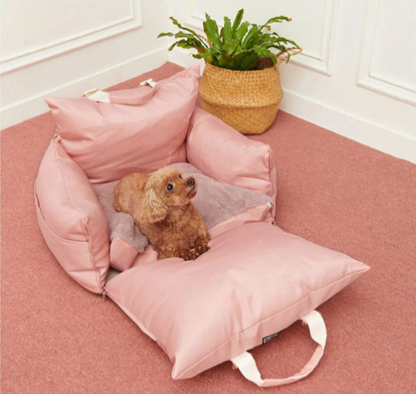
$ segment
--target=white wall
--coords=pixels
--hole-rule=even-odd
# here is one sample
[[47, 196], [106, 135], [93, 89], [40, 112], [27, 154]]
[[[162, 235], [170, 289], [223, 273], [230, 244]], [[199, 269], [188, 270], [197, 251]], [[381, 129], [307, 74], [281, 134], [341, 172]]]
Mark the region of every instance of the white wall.
[[[347, 0], [292, 0], [288, 1], [248, 0], [209, 1], [193, 0], [170, 0], [168, 12], [191, 27], [200, 27], [205, 11], [220, 21], [226, 15], [233, 18], [239, 8], [245, 8], [245, 18], [252, 22], [265, 22], [269, 17], [282, 14], [292, 17], [292, 22], [275, 25], [280, 34], [293, 39], [304, 48], [304, 53], [293, 58], [289, 64], [280, 66], [283, 87], [285, 94], [281, 105], [281, 109], [365, 144], [393, 155], [416, 163], [416, 2], [412, 0], [403, 0], [399, 2], [392, 0]], [[194, 60], [182, 50], [178, 49], [171, 54], [171, 60], [184, 65], [191, 64]]]
[[49, 95], [78, 97], [83, 91], [96, 87], [105, 88], [161, 65], [167, 60], [166, 42], [156, 39], [157, 34], [167, 26], [167, 0], [1, 0], [1, 31], [2, 35], [1, 62], [1, 108], [1, 123], [2, 129], [48, 110], [42, 98]]

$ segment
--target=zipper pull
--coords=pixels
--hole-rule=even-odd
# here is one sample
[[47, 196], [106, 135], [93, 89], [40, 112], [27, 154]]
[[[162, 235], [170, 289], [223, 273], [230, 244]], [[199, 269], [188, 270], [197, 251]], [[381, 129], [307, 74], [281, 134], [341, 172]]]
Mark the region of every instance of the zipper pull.
[[59, 141], [61, 140], [61, 136], [59, 134], [55, 134], [52, 139], [52, 141], [60, 142]]
[[103, 303], [106, 299], [106, 291], [107, 290], [103, 289], [102, 297], [103, 301]]

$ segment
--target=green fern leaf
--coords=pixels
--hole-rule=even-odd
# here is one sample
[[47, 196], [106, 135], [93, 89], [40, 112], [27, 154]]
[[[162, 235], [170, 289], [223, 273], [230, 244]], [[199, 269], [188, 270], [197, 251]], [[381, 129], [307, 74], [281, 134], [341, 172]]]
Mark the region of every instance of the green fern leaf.
[[174, 35], [173, 33], [169, 32], [167, 33], [161, 33], [156, 37], [158, 38], [166, 36], [171, 37], [175, 36]]
[[236, 36], [237, 30], [239, 27], [243, 17], [244, 13], [244, 9], [240, 9], [242, 10], [239, 10], [234, 21], [231, 31], [231, 38], [235, 38]]
[[231, 35], [231, 29], [232, 31], [231, 25], [231, 21], [228, 17], [224, 17], [223, 37], [223, 39], [224, 43], [226, 39], [229, 38], [233, 38]]
[[228, 55], [232, 55], [236, 49], [239, 44], [239, 41], [235, 40], [237, 39], [226, 38], [223, 47], [223, 51]]
[[235, 38], [236, 39], [239, 41], [241, 41], [247, 32], [250, 25], [250, 23], [248, 22], [243, 22], [238, 29], [236, 33]]
[[198, 35], [195, 31], [185, 27], [180, 24], [175, 18], [171, 17], [168, 19], [171, 19], [173, 24], [177, 26], [178, 28], [189, 32], [193, 34], [195, 38], [195, 39], [199, 40], [204, 47], [208, 48], [207, 46]]
[[203, 24], [204, 30], [208, 40], [211, 44], [212, 46], [218, 50], [221, 50], [221, 42], [219, 36], [218, 27], [216, 21], [214, 20], [206, 13], [206, 20]]

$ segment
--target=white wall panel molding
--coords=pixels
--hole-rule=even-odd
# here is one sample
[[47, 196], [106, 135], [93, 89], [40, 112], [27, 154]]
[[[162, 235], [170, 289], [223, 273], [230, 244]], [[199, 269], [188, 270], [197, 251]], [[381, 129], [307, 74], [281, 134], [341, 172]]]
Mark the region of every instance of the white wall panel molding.
[[[405, 102], [411, 104], [416, 105], [416, 86], [410, 83], [395, 80], [389, 77], [376, 72], [371, 68], [374, 62], [374, 48], [378, 37], [377, 33], [379, 26], [382, 22], [380, 18], [380, 0], [369, 0], [368, 4], [362, 48], [361, 53], [361, 58], [358, 75], [357, 85]], [[415, 48], [409, 48], [409, 56], [414, 56], [414, 52]], [[391, 50], [392, 56], [397, 56], [398, 63], [403, 60]]]
[[129, 12], [125, 17], [97, 27], [80, 32], [74, 35], [65, 37], [59, 40], [10, 55], [1, 59], [1, 64], [0, 73], [5, 74], [10, 72], [45, 60], [83, 47], [138, 28], [142, 26], [141, 13], [141, 0], [130, 0]]
[[322, 40], [320, 44], [320, 51], [317, 53], [305, 49], [302, 53], [290, 59], [290, 62], [323, 74], [330, 76], [332, 75], [332, 68], [337, 26], [339, 4], [339, 0], [326, 0], [325, 5], [325, 14], [322, 26]]

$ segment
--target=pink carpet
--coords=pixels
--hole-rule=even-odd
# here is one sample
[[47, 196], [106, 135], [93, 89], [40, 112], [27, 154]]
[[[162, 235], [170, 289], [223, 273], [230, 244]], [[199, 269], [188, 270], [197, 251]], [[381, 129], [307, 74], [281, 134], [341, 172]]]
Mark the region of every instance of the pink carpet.
[[[372, 270], [319, 308], [326, 321], [329, 336], [325, 355], [320, 364], [310, 377], [289, 386], [264, 390], [273, 393], [334, 393], [409, 394], [415, 391], [416, 362], [415, 351], [416, 342], [415, 297], [416, 275], [416, 166], [376, 151], [280, 111], [274, 124], [264, 135], [253, 137], [271, 145], [274, 151], [278, 176], [277, 222], [283, 229], [347, 254], [371, 266]], [[255, 393], [261, 390], [248, 382], [227, 362], [190, 380], [174, 381], [170, 378], [171, 364], [163, 352], [113, 303], [85, 290], [68, 277], [47, 248], [36, 221], [33, 198], [33, 185], [42, 156], [55, 130], [51, 115], [47, 113], [1, 132], [2, 174], [2, 260], [1, 275], [2, 317], [1, 327], [2, 343], [2, 393], [202, 393]], [[305, 328], [296, 324], [267, 344], [253, 351], [264, 377], [283, 377], [298, 371], [315, 350]], [[146, 78], [162, 79], [178, 71], [178, 66], [168, 63], [158, 69], [121, 84], [117, 88], [135, 87]]]

